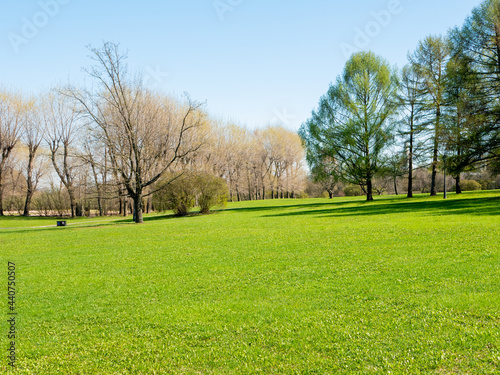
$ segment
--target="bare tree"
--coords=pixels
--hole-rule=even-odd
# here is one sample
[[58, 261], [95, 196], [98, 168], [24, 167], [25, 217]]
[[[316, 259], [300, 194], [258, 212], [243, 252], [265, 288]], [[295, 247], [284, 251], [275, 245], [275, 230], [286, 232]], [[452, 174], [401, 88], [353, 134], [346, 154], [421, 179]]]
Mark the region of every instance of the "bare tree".
[[67, 191], [70, 199], [71, 217], [76, 217], [75, 178], [77, 171], [75, 145], [78, 135], [79, 130], [78, 123], [78, 114], [74, 105], [64, 96], [51, 94], [46, 97], [43, 105], [42, 112], [43, 124], [46, 130], [44, 137], [49, 149], [50, 157], [53, 167]]
[[40, 117], [40, 113], [37, 105], [34, 101], [28, 102], [28, 107], [25, 113], [26, 120], [24, 122], [24, 133], [23, 140], [27, 150], [27, 159], [25, 167], [26, 189], [26, 195], [23, 216], [30, 216], [31, 202], [40, 180], [45, 171], [44, 165], [44, 161], [41, 156], [39, 151], [45, 135], [46, 130], [45, 123]]
[[22, 132], [24, 119], [22, 114], [23, 106], [21, 98], [4, 93], [0, 93], [0, 216], [4, 216], [3, 203], [4, 184], [3, 180], [7, 167], [7, 161], [20, 138]]
[[97, 200], [97, 207], [99, 212], [99, 216], [105, 216], [107, 211], [106, 206], [106, 193], [108, 173], [108, 150], [100, 137], [89, 130], [85, 136], [83, 143], [82, 150], [79, 155], [79, 158], [89, 167], [93, 182], [93, 186], [95, 193], [95, 197]]
[[201, 104], [192, 102], [188, 97], [187, 103], [182, 105], [159, 95], [155, 95], [144, 88], [140, 79], [130, 79], [125, 62], [127, 56], [120, 53], [117, 44], [105, 43], [101, 49], [90, 48], [95, 65], [86, 71], [95, 82], [94, 88], [81, 91], [70, 87], [67, 94], [81, 105], [83, 114], [92, 122], [106, 146], [112, 166], [134, 204], [134, 222], [143, 223], [142, 209], [144, 196], [152, 193], [151, 188], [169, 168], [173, 167], [176, 162], [201, 146], [187, 142], [190, 131], [199, 126], [205, 121], [205, 114], [200, 110]]

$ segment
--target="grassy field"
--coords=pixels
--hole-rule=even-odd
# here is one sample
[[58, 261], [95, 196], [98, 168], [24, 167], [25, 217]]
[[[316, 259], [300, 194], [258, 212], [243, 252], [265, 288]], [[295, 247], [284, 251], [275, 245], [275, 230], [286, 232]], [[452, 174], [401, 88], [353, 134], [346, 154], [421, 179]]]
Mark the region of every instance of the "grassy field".
[[[421, 197], [410, 200], [400, 197], [377, 197], [375, 203], [365, 203], [362, 198], [263, 201], [230, 204], [226, 211], [206, 216], [181, 218], [159, 215], [148, 217], [142, 226], [117, 218], [71, 220], [68, 228], [51, 228], [55, 219], [0, 218], [0, 267], [4, 285], [1, 373], [36, 374], [382, 374], [500, 374], [500, 191], [451, 195], [449, 199]], [[17, 371], [10, 371], [7, 365], [7, 261], [15, 262], [17, 270]]]

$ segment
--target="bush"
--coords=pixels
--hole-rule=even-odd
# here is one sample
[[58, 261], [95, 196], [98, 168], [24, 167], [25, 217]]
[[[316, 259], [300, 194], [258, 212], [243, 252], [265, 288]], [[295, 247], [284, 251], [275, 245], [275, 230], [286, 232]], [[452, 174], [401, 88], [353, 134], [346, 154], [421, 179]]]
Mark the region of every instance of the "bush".
[[227, 203], [228, 190], [226, 182], [223, 179], [207, 173], [198, 173], [195, 178], [195, 190], [197, 190], [198, 196], [197, 195], [198, 204], [200, 207], [200, 213], [205, 214], [210, 213], [210, 209], [215, 206], [221, 207], [225, 207]]
[[299, 192], [295, 194], [297, 200], [298, 199], [308, 199], [309, 197], [308, 193], [304, 192]]
[[157, 210], [162, 211], [172, 210], [176, 216], [186, 216], [193, 207], [198, 203], [200, 207], [200, 213], [205, 214], [209, 213], [211, 207], [218, 206], [225, 207], [227, 200], [227, 186], [224, 180], [208, 173], [186, 172], [177, 178], [173, 175], [169, 175], [162, 179], [159, 184], [159, 190], [152, 199]]
[[495, 181], [487, 180], [480, 180], [476, 181], [481, 185], [481, 190], [492, 190], [496, 189], [496, 185]]
[[356, 196], [362, 196], [363, 194], [361, 187], [356, 185], [350, 185], [344, 188], [344, 192], [345, 196], [349, 197]]
[[159, 211], [165, 211], [172, 210], [176, 216], [186, 216], [194, 206], [195, 202], [195, 193], [192, 181], [192, 176], [188, 175], [183, 175], [179, 177], [172, 175], [167, 175], [158, 183], [159, 190], [153, 195], [153, 201], [155, 208]]
[[462, 190], [463, 191], [472, 191], [481, 190], [481, 184], [474, 180], [463, 180], [460, 182], [460, 186]]

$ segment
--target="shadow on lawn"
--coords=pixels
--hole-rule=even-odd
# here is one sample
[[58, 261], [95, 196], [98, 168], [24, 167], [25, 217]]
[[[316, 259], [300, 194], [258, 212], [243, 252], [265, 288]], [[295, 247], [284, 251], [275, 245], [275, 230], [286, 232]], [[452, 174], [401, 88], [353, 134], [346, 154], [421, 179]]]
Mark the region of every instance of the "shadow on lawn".
[[[200, 216], [200, 212], [192, 212], [185, 216], [176, 216], [176, 215], [172, 213], [168, 214], [151, 216], [144, 216], [143, 219], [144, 223], [148, 222], [152, 222], [171, 219], [179, 219]], [[118, 219], [120, 220], [115, 220], [114, 223], [133, 223], [133, 219], [130, 215], [128, 218]]]
[[381, 215], [410, 212], [436, 216], [445, 215], [500, 215], [500, 197], [488, 197], [484, 198], [458, 199], [442, 200], [422, 200], [418, 198], [411, 199], [387, 199], [382, 201], [368, 202], [359, 202], [357, 206], [345, 207], [337, 206], [332, 208], [331, 204], [323, 209], [317, 209], [311, 210], [307, 209], [310, 205], [300, 206], [303, 210], [271, 215], [266, 215], [266, 217], [275, 217], [298, 216], [310, 215], [327, 216], [350, 216]]
[[[323, 207], [327, 208], [336, 207], [347, 205], [350, 205], [354, 203], [362, 203], [362, 200], [357, 201], [349, 200], [348, 201], [342, 200], [331, 200], [325, 203], [319, 203], [299, 204], [263, 206], [252, 207], [230, 208], [224, 211], [250, 212], [267, 211], [272, 211], [286, 209], [308, 208], [312, 208], [314, 207], [318, 208]], [[385, 201], [400, 200], [402, 198], [394, 198], [384, 198]], [[261, 202], [276, 202], [278, 201], [267, 200]], [[281, 216], [279, 215], [268, 215], [271, 216]]]

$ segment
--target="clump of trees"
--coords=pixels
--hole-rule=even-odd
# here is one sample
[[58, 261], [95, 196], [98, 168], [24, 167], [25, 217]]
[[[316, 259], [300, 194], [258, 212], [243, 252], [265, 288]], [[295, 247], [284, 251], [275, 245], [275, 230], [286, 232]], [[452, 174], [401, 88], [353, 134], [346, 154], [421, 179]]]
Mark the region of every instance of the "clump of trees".
[[[175, 187], [183, 181], [187, 190], [190, 175], [196, 174], [195, 202], [203, 213], [227, 200], [243, 200], [297, 198], [305, 188], [307, 175], [302, 141], [297, 134], [278, 125], [272, 125], [253, 131], [237, 124], [224, 122], [210, 116], [202, 103], [193, 100], [187, 95], [181, 99], [169, 97], [147, 89], [140, 76], [133, 76], [128, 71], [125, 54], [121, 53], [118, 45], [106, 42], [101, 48], [90, 48], [93, 63], [87, 70], [90, 86], [84, 87], [66, 86], [29, 98], [15, 93], [0, 91], [0, 215], [7, 214], [72, 216], [93, 215], [132, 214], [136, 223], [143, 222], [143, 213], [165, 208], [154, 197], [170, 183]], [[188, 212], [193, 203], [186, 199], [184, 212]]]
[[[427, 191], [434, 197], [441, 185], [438, 171], [446, 169], [447, 174], [452, 175], [456, 192], [461, 194], [464, 174], [481, 176], [488, 172], [487, 180], [493, 182], [497, 174], [500, 155], [500, 107], [498, 103], [500, 59], [499, 28], [500, 22], [500, 0], [485, 0], [464, 23], [444, 36], [429, 36], [419, 43], [416, 49], [408, 54], [408, 63], [397, 75], [383, 59], [369, 52], [355, 53], [347, 63], [344, 72], [330, 88], [308, 121], [303, 124], [299, 132], [306, 146], [308, 162], [315, 180], [327, 183], [338, 181], [359, 186], [369, 200], [373, 200], [373, 190], [381, 193], [390, 189], [398, 195], [398, 184], [403, 184], [402, 178], [407, 178], [404, 186], [410, 199], [414, 190]], [[500, 188], [494, 183], [481, 185]]]
[[449, 187], [457, 192], [477, 186], [463, 180], [476, 180], [482, 189], [500, 188], [500, 77], [500, 46], [499, 42], [500, 0], [485, 0], [464, 23], [444, 36], [428, 36], [408, 56], [408, 64], [399, 72], [382, 58], [370, 52], [355, 53], [297, 134], [276, 124], [252, 131], [238, 124], [213, 118], [202, 104], [185, 95], [181, 100], [146, 89], [141, 78], [129, 73], [125, 56], [116, 44], [106, 43], [101, 48], [90, 48], [93, 63], [87, 70], [90, 87], [65, 86], [32, 98], [0, 89], [0, 214], [45, 215], [132, 215], [136, 223], [143, 222], [143, 213], [171, 208], [184, 215], [196, 204], [204, 214], [226, 199], [230, 201], [328, 196], [363, 193], [369, 201], [377, 194], [406, 192], [409, 198], [416, 191], [435, 195], [444, 184], [440, 170], [446, 169]]

